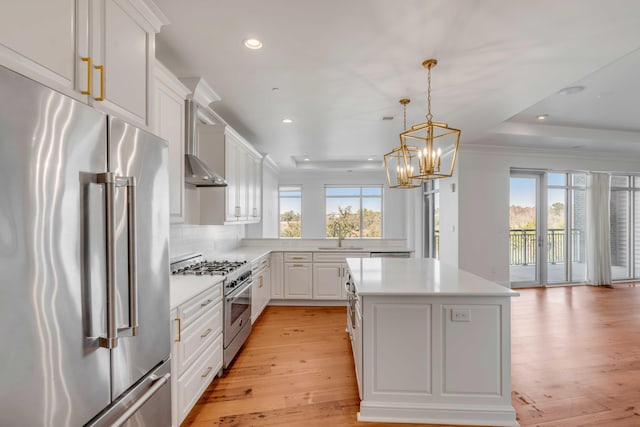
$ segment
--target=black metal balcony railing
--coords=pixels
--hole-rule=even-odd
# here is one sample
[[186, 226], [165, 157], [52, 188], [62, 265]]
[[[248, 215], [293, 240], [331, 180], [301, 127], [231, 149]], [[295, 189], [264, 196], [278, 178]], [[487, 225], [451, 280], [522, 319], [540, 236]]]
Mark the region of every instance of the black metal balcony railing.
[[[537, 261], [538, 251], [538, 243], [535, 229], [510, 229], [510, 265], [535, 265]], [[547, 229], [547, 262], [553, 264], [562, 263], [566, 263], [566, 237], [564, 229]], [[571, 253], [570, 257], [572, 262], [584, 262], [585, 257], [584, 248], [584, 234], [582, 230], [574, 228], [571, 232]]]

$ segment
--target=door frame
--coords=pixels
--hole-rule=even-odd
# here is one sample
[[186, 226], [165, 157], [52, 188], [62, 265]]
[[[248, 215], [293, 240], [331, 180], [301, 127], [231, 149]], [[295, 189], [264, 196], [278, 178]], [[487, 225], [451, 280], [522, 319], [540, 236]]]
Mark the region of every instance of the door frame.
[[[543, 287], [546, 280], [547, 270], [546, 256], [541, 256], [541, 254], [546, 254], [547, 246], [546, 236], [547, 230], [546, 215], [543, 222], [542, 214], [547, 211], [547, 200], [543, 195], [547, 193], [546, 188], [545, 171], [521, 170], [511, 169], [509, 178], [511, 183], [511, 178], [529, 178], [535, 179], [536, 185], [536, 233], [537, 249], [535, 271], [536, 275], [534, 280], [530, 281], [512, 281], [510, 276], [510, 288]], [[509, 186], [509, 199], [511, 199], [511, 186]], [[510, 263], [508, 268], [512, 269]]]

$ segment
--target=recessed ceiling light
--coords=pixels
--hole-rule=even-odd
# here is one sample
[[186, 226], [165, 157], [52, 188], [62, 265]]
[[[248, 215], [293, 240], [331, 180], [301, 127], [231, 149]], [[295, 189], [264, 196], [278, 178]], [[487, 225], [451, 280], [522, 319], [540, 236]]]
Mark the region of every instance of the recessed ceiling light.
[[544, 115], [538, 115], [537, 118], [538, 120], [542, 121], [548, 118], [548, 115], [546, 114], [542, 114]]
[[282, 118], [282, 123], [288, 124], [293, 123], [293, 120], [289, 118], [284, 118], [283, 120]]
[[560, 90], [558, 93], [564, 95], [571, 95], [576, 94], [585, 90], [585, 86], [572, 86], [570, 87], [566, 87]]
[[370, 157], [366, 160], [371, 161], [375, 160], [371, 157]]
[[310, 158], [306, 157], [302, 160], [306, 161], [310, 161]]
[[258, 49], [262, 48], [263, 45], [261, 41], [257, 39], [253, 38], [248, 38], [243, 41], [244, 44], [247, 48], [252, 49]]

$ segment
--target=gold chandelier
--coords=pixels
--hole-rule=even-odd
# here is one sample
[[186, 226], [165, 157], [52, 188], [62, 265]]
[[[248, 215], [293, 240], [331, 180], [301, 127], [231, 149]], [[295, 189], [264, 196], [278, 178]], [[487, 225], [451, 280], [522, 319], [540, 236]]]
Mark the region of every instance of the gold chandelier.
[[427, 113], [426, 117], [427, 121], [413, 126], [400, 134], [401, 146], [408, 146], [408, 143], [417, 143], [417, 155], [404, 158], [411, 161], [404, 165], [408, 173], [406, 177], [410, 180], [428, 180], [452, 176], [456, 159], [461, 130], [451, 128], [446, 124], [432, 121], [433, 116], [431, 112], [431, 69], [438, 64], [437, 59], [427, 59], [422, 64], [428, 71]]
[[[412, 179], [411, 176], [414, 172], [413, 165], [418, 157], [419, 152], [418, 147], [406, 145], [402, 137], [400, 139], [400, 146], [395, 148], [390, 152], [384, 155], [384, 160], [387, 176], [388, 184], [390, 188], [408, 189], [421, 186], [420, 180]], [[408, 99], [402, 99], [398, 102], [403, 105], [404, 113], [404, 126], [403, 128], [406, 132], [406, 105], [411, 101]]]

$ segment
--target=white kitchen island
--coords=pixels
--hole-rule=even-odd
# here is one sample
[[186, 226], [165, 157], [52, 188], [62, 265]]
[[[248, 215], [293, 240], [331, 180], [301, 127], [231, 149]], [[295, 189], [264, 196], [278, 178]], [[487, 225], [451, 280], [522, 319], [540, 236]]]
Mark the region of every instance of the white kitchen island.
[[509, 289], [433, 259], [347, 258], [352, 283], [349, 308], [348, 327], [351, 338], [361, 401], [358, 421], [371, 421], [474, 425], [519, 426], [511, 403], [510, 346], [510, 298], [519, 294]]

